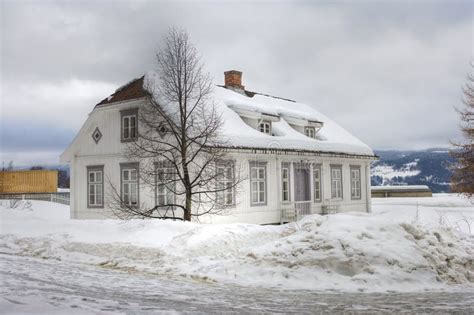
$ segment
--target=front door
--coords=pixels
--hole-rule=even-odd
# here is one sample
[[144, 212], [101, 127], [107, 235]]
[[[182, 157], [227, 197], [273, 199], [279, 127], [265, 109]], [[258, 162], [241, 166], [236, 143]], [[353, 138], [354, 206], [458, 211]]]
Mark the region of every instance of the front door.
[[311, 199], [310, 186], [310, 169], [308, 168], [295, 168], [294, 173], [294, 191], [295, 201], [310, 201]]

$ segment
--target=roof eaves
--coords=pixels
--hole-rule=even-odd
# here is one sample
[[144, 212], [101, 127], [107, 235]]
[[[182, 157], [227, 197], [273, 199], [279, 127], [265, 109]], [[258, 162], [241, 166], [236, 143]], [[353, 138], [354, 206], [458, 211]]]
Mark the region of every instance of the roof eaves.
[[379, 157], [375, 155], [365, 154], [359, 154], [342, 152], [332, 151], [311, 150], [305, 149], [296, 149], [274, 148], [257, 147], [239, 146], [221, 146], [220, 148], [228, 150], [247, 150], [253, 153], [273, 153], [277, 152], [286, 153], [296, 153], [304, 155], [332, 156], [354, 158], [359, 158], [375, 160]]

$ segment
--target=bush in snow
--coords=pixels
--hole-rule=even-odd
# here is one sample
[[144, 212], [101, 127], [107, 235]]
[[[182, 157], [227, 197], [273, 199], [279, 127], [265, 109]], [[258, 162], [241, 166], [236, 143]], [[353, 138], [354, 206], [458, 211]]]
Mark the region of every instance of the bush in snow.
[[3, 208], [10, 209], [30, 210], [32, 205], [30, 201], [28, 201], [17, 199], [12, 199], [8, 200], [4, 200], [0, 203]]

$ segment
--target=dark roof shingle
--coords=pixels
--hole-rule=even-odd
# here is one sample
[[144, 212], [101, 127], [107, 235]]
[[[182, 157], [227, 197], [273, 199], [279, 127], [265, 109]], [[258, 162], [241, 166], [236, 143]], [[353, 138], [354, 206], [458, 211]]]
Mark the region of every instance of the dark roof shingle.
[[116, 102], [129, 100], [144, 97], [148, 95], [148, 94], [143, 87], [144, 77], [143, 75], [141, 78], [138, 78], [132, 81], [127, 84], [116, 90], [113, 94], [99, 102], [96, 106], [112, 103]]

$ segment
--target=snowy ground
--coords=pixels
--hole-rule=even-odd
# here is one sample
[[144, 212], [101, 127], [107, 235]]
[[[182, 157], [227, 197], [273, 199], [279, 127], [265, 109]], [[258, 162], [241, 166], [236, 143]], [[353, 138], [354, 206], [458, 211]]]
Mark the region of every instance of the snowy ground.
[[[432, 198], [399, 198], [373, 199], [373, 214], [353, 213], [307, 217], [296, 223], [280, 226], [260, 226], [245, 224], [210, 225], [142, 220], [126, 221], [72, 221], [68, 219], [68, 207], [34, 200], [31, 208], [8, 209], [5, 200], [0, 208], [0, 252], [2, 297], [0, 309], [15, 312], [34, 312], [36, 304], [49, 313], [71, 308], [79, 312], [102, 311], [144, 312], [146, 304], [153, 310], [197, 311], [228, 310], [252, 312], [257, 309], [272, 312], [280, 310], [302, 312], [301, 304], [312, 310], [384, 311], [387, 304], [398, 310], [424, 311], [427, 306], [432, 311], [469, 309], [474, 303], [474, 207], [468, 200], [452, 195], [436, 195]], [[206, 292], [184, 303], [187, 295], [198, 291]], [[441, 297], [457, 296], [451, 299]]]
[[0, 278], [2, 282], [0, 289], [0, 314], [105, 314], [192, 313], [202, 314], [221, 313], [254, 314], [258, 313], [303, 314], [398, 314], [402, 313], [417, 314], [469, 314], [474, 304], [474, 294], [467, 292], [394, 293], [390, 294], [378, 293], [373, 294], [355, 293], [325, 293], [301, 290], [293, 290], [289, 291], [264, 288], [243, 287], [230, 284], [190, 281], [141, 273], [127, 272], [79, 264], [12, 255], [0, 255]]

